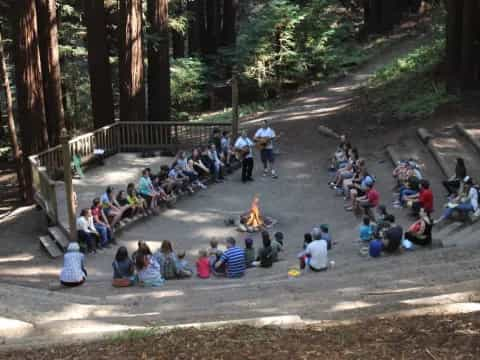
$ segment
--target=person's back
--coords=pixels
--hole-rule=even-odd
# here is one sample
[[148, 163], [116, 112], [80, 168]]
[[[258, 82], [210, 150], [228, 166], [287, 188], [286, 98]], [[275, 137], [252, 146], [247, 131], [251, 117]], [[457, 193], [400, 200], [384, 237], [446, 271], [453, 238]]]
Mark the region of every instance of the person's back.
[[275, 250], [271, 247], [273, 246], [266, 246], [268, 247], [263, 247], [259, 250], [259, 254], [258, 258], [260, 263], [260, 267], [262, 267], [267, 268], [272, 267], [274, 261], [275, 254]]
[[360, 240], [365, 241], [370, 241], [372, 237], [373, 231], [373, 227], [369, 224], [362, 224], [359, 230]]
[[379, 239], [377, 238], [370, 241], [369, 246], [369, 254], [370, 256], [375, 258], [380, 256], [383, 248], [383, 242]]
[[127, 258], [121, 261], [119, 261], [115, 260], [112, 264], [113, 270], [113, 278], [116, 279], [123, 279], [132, 277], [134, 274], [134, 265], [132, 261], [127, 256]]
[[245, 248], [245, 262], [247, 267], [251, 267], [253, 262], [255, 261], [255, 249], [253, 248]]
[[74, 285], [74, 284], [78, 285], [84, 281], [86, 277], [86, 274], [84, 266], [84, 255], [79, 252], [79, 247], [78, 243], [70, 243], [68, 246], [67, 251], [64, 255], [64, 261], [62, 269], [60, 275], [60, 281], [66, 285], [70, 284]]
[[386, 243], [383, 249], [384, 251], [388, 253], [392, 253], [397, 251], [400, 247], [403, 235], [403, 230], [401, 226], [397, 225], [393, 225], [392, 227], [387, 230], [386, 229], [385, 236]]
[[223, 254], [221, 258], [226, 265], [226, 270], [227, 276], [231, 278], [240, 277], [244, 275], [246, 267], [245, 264], [245, 251], [237, 246], [232, 246], [226, 250]]
[[143, 266], [138, 269], [138, 278], [141, 284], [148, 286], [159, 286], [163, 284], [163, 280], [162, 276], [160, 272], [160, 267], [157, 261], [152, 256], [148, 255], [139, 254], [137, 256], [137, 260], [139, 257], [143, 259]]
[[323, 240], [314, 240], [307, 246], [306, 250], [306, 254], [310, 257], [309, 261], [309, 265], [312, 270], [317, 271], [326, 270], [328, 265], [327, 241]]

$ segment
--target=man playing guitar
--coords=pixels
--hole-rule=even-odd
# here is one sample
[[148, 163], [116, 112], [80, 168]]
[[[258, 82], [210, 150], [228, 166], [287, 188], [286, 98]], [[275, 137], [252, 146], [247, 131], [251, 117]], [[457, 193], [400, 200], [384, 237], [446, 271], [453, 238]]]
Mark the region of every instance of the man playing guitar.
[[274, 138], [275, 139], [276, 135], [274, 130], [268, 126], [268, 121], [264, 120], [261, 129], [258, 129], [254, 137], [254, 141], [256, 142], [257, 146], [261, 151], [261, 159], [264, 167], [264, 171], [263, 176], [268, 176], [269, 172], [269, 167], [272, 178], [276, 179], [278, 177], [273, 166], [274, 162], [273, 143]]
[[240, 137], [236, 141], [234, 147], [235, 152], [237, 157], [242, 163], [242, 182], [244, 183], [248, 181], [253, 181], [252, 175], [254, 163], [253, 156], [252, 148], [255, 144], [249, 139], [245, 130], [243, 130]]

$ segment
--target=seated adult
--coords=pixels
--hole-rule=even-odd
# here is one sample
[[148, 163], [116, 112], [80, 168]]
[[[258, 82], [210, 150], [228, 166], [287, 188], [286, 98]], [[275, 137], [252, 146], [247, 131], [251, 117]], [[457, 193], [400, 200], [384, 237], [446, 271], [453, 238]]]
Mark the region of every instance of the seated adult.
[[433, 224], [429, 216], [422, 207], [419, 213], [419, 219], [413, 223], [405, 234], [405, 238], [411, 242], [415, 244], [423, 246], [430, 245], [432, 241], [432, 228]]
[[400, 248], [403, 236], [403, 230], [401, 226], [395, 224], [395, 219], [393, 215], [389, 215], [392, 221], [389, 228], [383, 231], [383, 250], [387, 253], [394, 253]]
[[110, 224], [113, 229], [117, 223], [121, 220], [124, 212], [127, 208], [121, 208], [116, 202], [114, 195], [114, 190], [112, 186], [108, 186], [104, 194], [100, 198], [102, 205], [104, 213]]
[[230, 237], [226, 240], [227, 249], [222, 255], [219, 261], [215, 265], [215, 269], [220, 269], [225, 263], [226, 269], [226, 273], [227, 277], [232, 278], [237, 278], [242, 277], [245, 273], [246, 268], [245, 259], [245, 251], [241, 248], [236, 246], [236, 242], [234, 238]]
[[422, 179], [420, 182], [420, 190], [418, 194], [411, 196], [406, 198], [407, 202], [407, 206], [411, 207], [415, 215], [418, 215], [421, 208], [423, 208], [428, 215], [431, 215], [434, 210], [434, 199], [432, 190], [430, 188], [430, 184], [428, 180]]
[[87, 277], [87, 273], [85, 268], [84, 259], [84, 255], [80, 251], [80, 245], [76, 242], [71, 242], [68, 246], [65, 254], [64, 255], [64, 261], [62, 269], [60, 275], [60, 281], [62, 285], [70, 287], [75, 287], [83, 284]]
[[347, 157], [348, 157], [348, 161], [345, 166], [338, 169], [334, 178], [329, 184], [333, 189], [340, 188], [343, 186], [343, 181], [346, 179], [350, 179], [354, 176], [357, 164], [359, 157], [358, 152], [359, 151], [355, 148], [349, 150]]
[[422, 179], [423, 177], [418, 165], [413, 159], [406, 161], [400, 161], [396, 168], [394, 170], [392, 174], [397, 181], [397, 186], [400, 187], [403, 185], [405, 185], [410, 177], [414, 176], [419, 179]]
[[418, 195], [420, 188], [420, 180], [417, 176], [411, 175], [405, 184], [400, 185], [399, 192], [398, 200], [393, 203], [394, 207], [401, 207], [406, 205], [409, 200]]
[[164, 279], [163, 279], [160, 271], [160, 267], [156, 260], [150, 255], [141, 250], [137, 252], [135, 258], [135, 262], [137, 270], [138, 281], [141, 286], [152, 287], [156, 287], [164, 285]]
[[103, 209], [102, 204], [99, 198], [95, 198], [92, 205], [91, 209], [91, 213], [93, 218], [94, 226], [97, 231], [100, 235], [100, 248], [104, 247], [106, 248], [110, 248], [109, 243], [116, 244], [113, 234], [112, 229], [104, 213]]
[[478, 190], [474, 185], [471, 177], [468, 176], [463, 179], [463, 192], [461, 193], [454, 199], [449, 203], [448, 203], [442, 216], [433, 223], [437, 224], [442, 221], [450, 218], [454, 213], [458, 213], [463, 216], [467, 215], [472, 212], [477, 214], [478, 208]]
[[358, 208], [363, 209], [365, 214], [372, 218], [374, 217], [372, 210], [378, 206], [380, 198], [378, 191], [374, 187], [373, 179], [372, 181], [365, 182], [364, 187], [365, 185], [365, 193], [363, 196], [356, 198], [352, 198], [352, 207], [345, 209], [349, 211]]
[[[350, 211], [355, 208], [355, 204], [356, 198], [365, 195], [367, 189], [367, 185], [373, 183], [374, 181], [373, 177], [369, 175], [369, 174], [364, 164], [363, 166], [359, 167], [358, 170], [353, 179], [344, 182], [344, 186], [346, 197], [351, 199], [351, 206], [346, 206], [347, 208], [351, 207]], [[361, 164], [361, 162], [358, 163]]]
[[210, 176], [210, 165], [205, 165], [202, 160], [202, 156], [199, 149], [195, 147], [192, 151], [192, 154], [189, 160], [193, 161], [193, 166], [196, 172], [199, 173], [200, 177], [204, 178]]
[[222, 161], [220, 160], [215, 144], [210, 144], [208, 154], [212, 162], [212, 168], [214, 171], [213, 173], [215, 177], [215, 182], [220, 182], [225, 179], [224, 178], [223, 174], [224, 170], [224, 165]]
[[189, 177], [184, 174], [182, 170], [180, 165], [176, 164], [170, 169], [168, 176], [171, 179], [176, 182], [179, 186], [181, 190], [179, 191], [187, 191], [191, 193], [192, 194], [195, 192], [190, 184], [190, 180]]
[[[272, 267], [276, 253], [274, 249], [272, 248], [271, 243], [270, 237], [268, 236], [268, 232], [263, 232], [262, 235], [262, 239], [263, 247], [259, 249], [258, 255], [256, 261], [259, 262], [259, 266], [262, 267], [267, 268]], [[266, 235], [263, 234], [266, 233]]]
[[81, 210], [80, 216], [77, 219], [76, 223], [77, 227], [77, 231], [79, 240], [87, 245], [87, 253], [96, 253], [96, 246], [97, 238], [100, 238], [100, 235], [95, 227], [92, 214], [90, 209], [86, 208]]
[[315, 272], [319, 272], [327, 270], [328, 266], [328, 257], [327, 242], [321, 239], [316, 241], [315, 239], [309, 244], [308, 244], [305, 250], [305, 254], [308, 258], [308, 265], [309, 269]]
[[462, 180], [467, 176], [467, 172], [463, 158], [457, 158], [456, 163], [455, 169], [455, 173], [452, 177], [447, 180], [442, 182], [443, 186], [445, 187], [447, 191], [449, 196], [458, 194]]
[[171, 242], [167, 240], [163, 240], [161, 246], [153, 255], [153, 256], [160, 266], [161, 273], [166, 280], [178, 279], [178, 267], [177, 265], [179, 261], [177, 256], [173, 250], [173, 247]]

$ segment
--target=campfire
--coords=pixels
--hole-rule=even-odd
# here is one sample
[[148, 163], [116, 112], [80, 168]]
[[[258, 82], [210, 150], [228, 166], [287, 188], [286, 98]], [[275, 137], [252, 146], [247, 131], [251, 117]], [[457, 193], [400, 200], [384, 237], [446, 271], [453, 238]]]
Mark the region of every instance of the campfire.
[[252, 204], [249, 213], [247, 213], [247, 217], [244, 222], [246, 226], [255, 228], [259, 228], [263, 226], [264, 222], [261, 216], [259, 204], [259, 198], [255, 197], [252, 202]]
[[245, 231], [252, 232], [261, 231], [268, 228], [272, 227], [277, 221], [269, 217], [263, 216], [260, 209], [260, 201], [258, 196], [255, 196], [253, 200], [249, 211], [240, 217], [240, 222], [239, 231]]

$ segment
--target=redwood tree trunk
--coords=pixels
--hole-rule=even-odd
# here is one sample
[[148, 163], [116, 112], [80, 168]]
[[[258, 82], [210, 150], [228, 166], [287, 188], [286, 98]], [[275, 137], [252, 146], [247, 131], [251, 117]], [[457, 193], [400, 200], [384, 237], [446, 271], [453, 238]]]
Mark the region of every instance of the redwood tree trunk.
[[200, 48], [200, 35], [198, 31], [197, 25], [197, 21], [196, 17], [195, 12], [197, 5], [198, 0], [187, 1], [187, 10], [189, 15], [188, 28], [188, 52], [189, 56], [199, 52]]
[[148, 46], [148, 117], [149, 121], [170, 121], [171, 92], [170, 91], [170, 72], [169, 49], [168, 7], [168, 0], [148, 0], [148, 18], [150, 25], [150, 38]]
[[469, 89], [473, 87], [475, 83], [475, 41], [478, 35], [476, 32], [476, 21], [478, 18], [478, 0], [464, 0], [462, 33], [461, 48], [461, 84], [463, 89]]
[[56, 4], [55, 0], [37, 0], [38, 22], [40, 51], [45, 99], [45, 109], [48, 128], [49, 140], [51, 146], [59, 144], [60, 131], [65, 125], [62, 98], [61, 76], [58, 43], [58, 34], [56, 10]]
[[213, 54], [216, 53], [218, 44], [218, 26], [219, 16], [218, 11], [217, 0], [207, 0], [206, 12], [207, 26], [207, 36], [208, 40], [206, 49], [209, 54]]
[[145, 99], [144, 76], [143, 50], [142, 31], [142, 0], [120, 0], [120, 53], [119, 62], [120, 84], [120, 119], [123, 121], [145, 121]]
[[104, 4], [104, 0], [85, 0], [84, 4], [86, 23], [87, 27], [88, 57], [93, 115], [94, 127], [99, 128], [114, 122], [114, 110], [111, 72], [107, 42], [106, 29], [106, 18]]
[[446, 47], [447, 59], [448, 87], [449, 91], [452, 91], [457, 86], [458, 80], [457, 74], [458, 75], [461, 63], [462, 28], [463, 4], [463, 0], [447, 0], [447, 43]]
[[[180, 58], [185, 57], [185, 37], [183, 33], [177, 31], [173, 31], [172, 36], [172, 42], [173, 54], [174, 58]], [[176, 16], [180, 16], [184, 14], [185, 9], [183, 0], [181, 0], [176, 4], [175, 13]]]
[[222, 41], [222, 45], [227, 46], [233, 45], [236, 40], [236, 20], [238, 5], [238, 0], [224, 0], [223, 19]]
[[37, 17], [35, 5], [35, 0], [17, 0], [14, 5], [15, 11], [16, 56], [16, 91], [18, 111], [18, 118], [20, 126], [23, 154], [27, 200], [32, 202], [33, 198], [32, 177], [28, 156], [43, 150], [48, 147], [48, 136], [44, 105], [44, 98], [37, 28]]
[[12, 94], [7, 70], [6, 61], [3, 49], [1, 29], [0, 30], [0, 81], [4, 90], [6, 102], [6, 108], [9, 130], [17, 174], [17, 181], [19, 185], [21, 198], [25, 198], [25, 189], [24, 174], [22, 166], [22, 162], [21, 153], [17, 137], [15, 122], [14, 117]]

